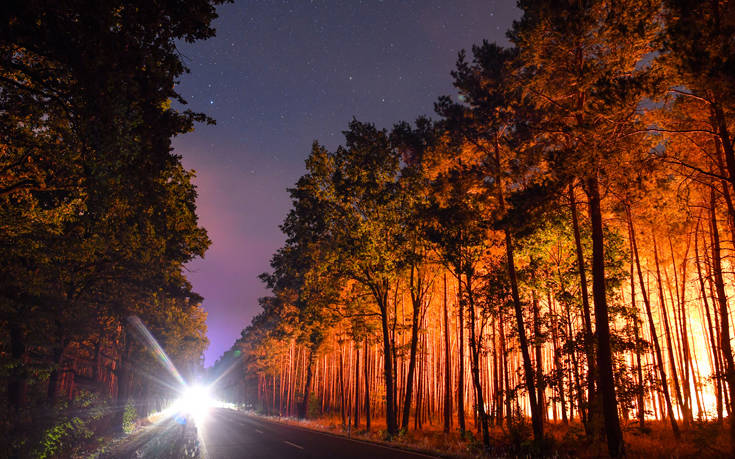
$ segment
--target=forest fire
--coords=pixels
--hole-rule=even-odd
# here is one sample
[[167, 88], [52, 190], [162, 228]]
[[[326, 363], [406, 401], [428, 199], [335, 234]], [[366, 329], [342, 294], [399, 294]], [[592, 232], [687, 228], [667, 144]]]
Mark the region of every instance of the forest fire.
[[[272, 415], [334, 418], [345, 427], [371, 429], [376, 417], [389, 436], [441, 422], [445, 432], [473, 430], [491, 452], [498, 437], [529, 420], [536, 450], [517, 449], [517, 455], [539, 451], [547, 438], [545, 427], [581, 425], [586, 433], [603, 423], [610, 456], [625, 454], [623, 431], [654, 424], [667, 427], [678, 442], [700, 420], [728, 428], [735, 448], [735, 424], [726, 420], [735, 408], [735, 369], [731, 345], [732, 251], [735, 237], [733, 119], [728, 100], [735, 95], [698, 73], [680, 53], [705, 46], [725, 31], [713, 25], [721, 10], [680, 2], [594, 2], [546, 7], [519, 2], [525, 16], [510, 30], [511, 49], [485, 42], [460, 56], [452, 78], [461, 98], [441, 98], [436, 105], [439, 122], [420, 117], [414, 124], [398, 123], [390, 131], [355, 119], [347, 126], [344, 145], [332, 150], [315, 142], [306, 162], [307, 171], [290, 190], [293, 205], [282, 226], [287, 243], [273, 255], [270, 274], [262, 275], [273, 295], [261, 300], [262, 310], [220, 363], [223, 369], [239, 361], [243, 372], [227, 376], [231, 397]], [[708, 30], [694, 45], [687, 31], [694, 26]], [[710, 61], [711, 70], [731, 84], [727, 71]], [[733, 2], [719, 2], [726, 11], [732, 16]], [[657, 74], [672, 75], [660, 88]], [[654, 52], [659, 57], [641, 66]], [[650, 20], [660, 14], [665, 23]]]
[[[329, 140], [304, 144], [305, 167], [288, 191], [290, 201], [267, 272], [260, 275], [268, 293], [251, 303], [258, 313], [213, 368], [205, 369], [207, 313], [190, 277], [192, 261], [203, 257], [211, 242], [198, 217], [195, 174], [175, 151], [171, 139], [213, 119], [183, 106], [201, 100], [213, 110], [225, 97], [183, 91], [180, 79], [188, 70], [180, 47], [213, 36], [218, 0], [80, 2], [9, 2], [0, 31], [0, 260], [0, 381], [0, 452], [13, 457], [106, 456], [89, 451], [106, 442], [121, 445], [110, 457], [242, 456], [243, 445], [264, 456], [349, 457], [360, 448], [360, 457], [420, 455], [406, 450], [354, 441], [354, 436], [465, 457], [735, 457], [735, 323], [731, 312], [735, 280], [735, 1], [654, 0], [518, 1], [504, 40], [483, 40], [460, 54], [444, 83], [455, 92], [434, 101], [436, 120], [420, 115], [412, 122], [350, 120], [339, 145], [332, 126], [321, 126]], [[288, 8], [272, 17], [290, 26], [257, 28], [256, 11], [237, 27], [253, 27], [260, 67], [278, 70], [277, 90], [240, 86], [237, 93], [281, 95], [283, 104], [268, 101], [273, 133], [315, 124], [283, 121], [298, 111], [310, 122], [323, 118], [288, 104], [299, 98], [320, 106], [337, 79], [345, 91], [337, 99], [355, 113], [373, 113], [357, 105], [361, 95], [389, 113], [385, 93], [422, 59], [416, 49], [389, 62], [402, 74], [389, 78], [378, 67], [328, 73], [333, 55], [360, 65], [381, 62], [364, 43], [332, 54], [323, 48], [367, 29], [372, 35], [363, 41], [391, 58], [399, 39], [376, 45], [375, 29], [424, 45], [390, 11], [375, 15], [353, 9], [325, 27], [319, 2], [251, 2], [246, 8]], [[217, 155], [210, 141], [208, 153], [223, 176], [236, 169], [238, 184], [270, 181], [256, 176], [253, 157], [238, 164]], [[422, 34], [446, 29], [446, 6], [425, 0], [435, 10], [416, 13]], [[285, 36], [301, 45], [282, 53], [265, 53], [262, 43]], [[220, 307], [239, 330], [245, 320], [236, 296]], [[256, 245], [254, 237], [219, 239], [220, 253]], [[301, 91], [285, 91], [281, 78], [307, 75], [314, 80]], [[288, 421], [335, 432], [347, 438], [282, 427]], [[226, 62], [239, 48], [230, 40], [225, 49], [210, 53]], [[234, 200], [266, 195], [238, 186]], [[254, 110], [241, 120], [266, 120], [269, 110]], [[233, 87], [223, 81], [209, 81], [205, 90]], [[289, 66], [265, 64], [271, 58], [284, 58]], [[227, 111], [230, 125], [241, 119]]]

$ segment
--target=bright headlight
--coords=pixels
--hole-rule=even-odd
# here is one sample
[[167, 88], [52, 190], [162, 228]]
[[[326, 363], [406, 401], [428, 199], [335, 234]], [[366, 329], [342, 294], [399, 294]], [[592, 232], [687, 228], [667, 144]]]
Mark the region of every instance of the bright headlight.
[[186, 388], [178, 402], [179, 409], [187, 413], [196, 419], [204, 417], [207, 413], [213, 402], [206, 387], [198, 386], [192, 386], [187, 388]]

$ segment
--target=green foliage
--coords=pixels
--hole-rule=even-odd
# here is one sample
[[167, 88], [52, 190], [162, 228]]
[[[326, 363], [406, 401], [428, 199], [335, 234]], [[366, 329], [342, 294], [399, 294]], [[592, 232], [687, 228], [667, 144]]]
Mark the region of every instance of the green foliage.
[[73, 445], [79, 441], [91, 438], [93, 433], [79, 417], [73, 417], [61, 422], [46, 430], [40, 444], [40, 448], [34, 455], [40, 458], [44, 458], [51, 457], [57, 454], [66, 446]]
[[124, 410], [123, 417], [123, 430], [125, 433], [129, 433], [133, 432], [138, 415], [134, 403], [130, 400], [126, 405]]
[[106, 401], [95, 394], [87, 391], [82, 391], [70, 403], [59, 403], [55, 408], [50, 424], [41, 432], [40, 436], [35, 442], [35, 446], [32, 455], [39, 458], [58, 457], [63, 454], [67, 454], [79, 448], [94, 437], [98, 425], [108, 412]]
[[[43, 452], [69, 448], [69, 438], [82, 439], [89, 415], [55, 417], [51, 427], [32, 414], [35, 410], [64, 411], [62, 396], [70, 379], [58, 377], [69, 360], [100, 346], [110, 358], [118, 360], [118, 378], [124, 374], [125, 318], [136, 313], [172, 348], [177, 363], [199, 360], [206, 343], [205, 317], [198, 297], [184, 275], [184, 264], [203, 255], [210, 242], [196, 215], [194, 173], [185, 169], [171, 147], [172, 137], [190, 131], [196, 122], [212, 122], [205, 115], [178, 108], [186, 103], [176, 91], [176, 80], [187, 70], [175, 46], [178, 40], [193, 41], [212, 37], [216, 6], [224, 0], [193, 0], [155, 5], [140, 1], [116, 1], [91, 4], [75, 0], [60, 2], [41, 0], [3, 5], [4, 26], [0, 32], [0, 250], [4, 264], [0, 280], [0, 319], [9, 333], [1, 338], [6, 366], [1, 375], [8, 403], [2, 403], [1, 418], [17, 418], [14, 426], [4, 422], [2, 436], [17, 436], [19, 446], [44, 430]], [[79, 377], [98, 376], [89, 384], [106, 396], [114, 385], [100, 377], [97, 356], [82, 355]], [[123, 378], [118, 392], [125, 405], [128, 385], [151, 384]], [[126, 358], [142, 351], [133, 344]]]

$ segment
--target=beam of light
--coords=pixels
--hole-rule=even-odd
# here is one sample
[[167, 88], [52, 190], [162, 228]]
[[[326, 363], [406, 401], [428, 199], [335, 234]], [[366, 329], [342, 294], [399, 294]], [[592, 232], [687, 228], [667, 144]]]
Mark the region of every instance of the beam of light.
[[236, 405], [213, 399], [211, 393], [214, 386], [220, 378], [213, 383], [206, 386], [191, 384], [187, 384], [166, 353], [142, 322], [137, 316], [129, 316], [128, 321], [137, 333], [135, 335], [151, 352], [159, 363], [172, 375], [180, 387], [173, 387], [169, 384], [151, 375], [146, 376], [179, 394], [179, 398], [166, 408], [148, 416], [149, 421], [158, 424], [171, 421], [171, 426], [166, 427], [164, 435], [178, 424], [182, 426], [182, 432], [187, 430], [187, 424], [194, 428], [201, 457], [208, 457], [203, 432], [206, 427], [209, 411], [213, 408], [223, 408], [236, 409]]
[[214, 387], [227, 375], [242, 362], [238, 359], [235, 359], [221, 374], [214, 379], [210, 385], [210, 387]]
[[186, 387], [186, 383], [181, 375], [175, 367], [169, 357], [156, 340], [137, 316], [130, 316], [128, 319], [129, 323], [133, 326], [143, 340], [145, 345], [151, 350], [154, 356], [161, 364], [183, 387]]

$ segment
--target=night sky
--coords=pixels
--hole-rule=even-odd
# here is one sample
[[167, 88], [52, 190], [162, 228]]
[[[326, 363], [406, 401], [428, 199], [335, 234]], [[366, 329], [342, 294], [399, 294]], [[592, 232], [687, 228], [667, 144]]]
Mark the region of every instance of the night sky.
[[217, 120], [217, 126], [198, 126], [195, 132], [174, 139], [175, 151], [183, 156], [185, 167], [197, 170], [198, 213], [213, 242], [204, 259], [190, 263], [188, 276], [197, 292], [204, 296], [210, 345], [204, 356], [208, 367], [229, 348], [258, 311], [257, 298], [268, 293], [256, 276], [269, 269], [269, 258], [285, 239], [278, 228], [290, 206], [287, 190], [304, 172], [304, 161], [315, 138], [332, 150], [342, 141], [341, 132], [353, 117], [388, 129], [398, 120], [414, 120], [419, 114], [433, 115], [433, 103], [440, 95], [453, 93], [450, 76], [458, 51], [484, 39], [507, 45], [505, 32], [519, 15], [514, 0], [318, 1], [238, 1], [218, 8], [217, 36], [204, 42], [178, 45], [192, 73], [183, 76], [178, 89], [193, 110], [205, 112]]

